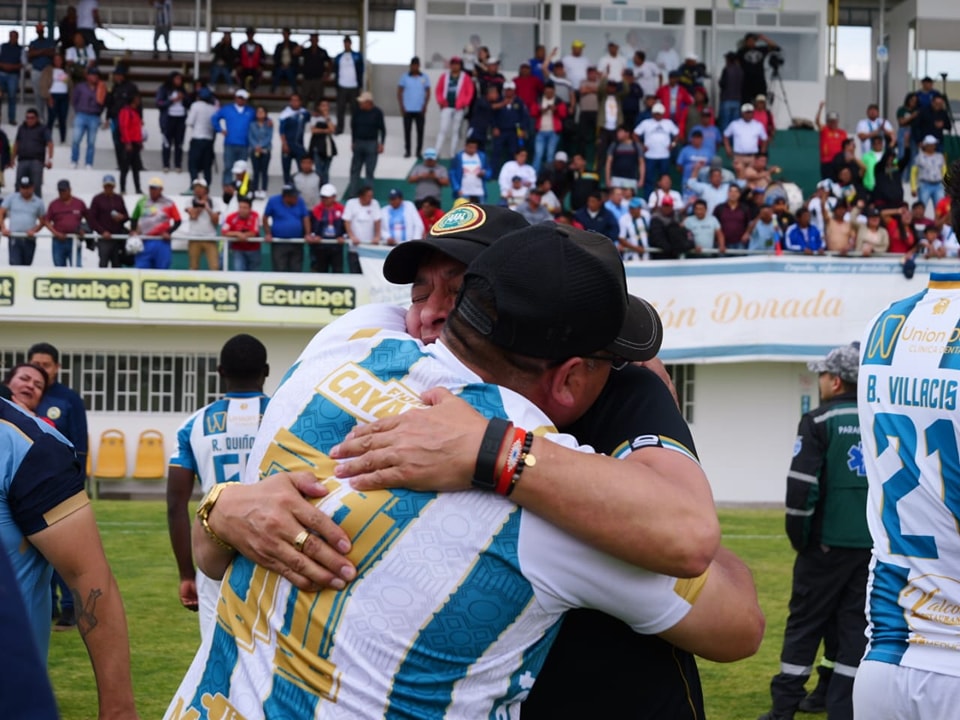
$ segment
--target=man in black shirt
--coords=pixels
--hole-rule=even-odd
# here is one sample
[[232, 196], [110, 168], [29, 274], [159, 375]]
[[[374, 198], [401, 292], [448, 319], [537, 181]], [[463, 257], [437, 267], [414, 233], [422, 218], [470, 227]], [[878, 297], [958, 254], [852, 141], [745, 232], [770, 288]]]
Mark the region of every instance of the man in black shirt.
[[350, 171], [350, 181], [347, 193], [348, 197], [359, 188], [361, 169], [366, 168], [366, 185], [372, 185], [379, 154], [383, 153], [386, 131], [384, 118], [382, 110], [375, 106], [372, 94], [364, 91], [358, 97], [358, 107], [351, 117], [352, 148], [353, 152]]
[[37, 196], [41, 195], [44, 168], [51, 168], [54, 149], [51, 132], [47, 126], [39, 122], [39, 114], [35, 108], [30, 108], [26, 111], [24, 122], [18, 127], [13, 146], [12, 157], [17, 163], [16, 178], [27, 176], [31, 177]]
[[319, 37], [318, 33], [311, 33], [309, 37], [309, 44], [302, 49], [301, 54], [302, 91], [307, 107], [312, 107], [324, 97], [324, 80], [328, 72], [331, 60], [327, 51], [320, 46], [318, 41]]
[[[779, 46], [763, 34], [749, 33], [745, 35], [742, 47], [738, 50], [737, 54], [743, 73], [741, 102], [746, 103], [752, 103], [757, 95], [767, 95], [767, 84], [765, 72], [765, 62], [767, 55], [771, 52], [781, 50]], [[761, 41], [764, 45], [757, 45]]]

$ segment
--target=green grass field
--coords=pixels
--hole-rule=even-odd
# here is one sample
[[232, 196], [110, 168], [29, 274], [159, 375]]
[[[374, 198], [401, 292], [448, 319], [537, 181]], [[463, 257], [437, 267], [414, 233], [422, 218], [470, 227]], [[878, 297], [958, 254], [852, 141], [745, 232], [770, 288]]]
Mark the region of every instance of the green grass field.
[[[196, 616], [182, 609], [177, 599], [178, 579], [166, 532], [165, 505], [161, 502], [125, 501], [98, 501], [95, 506], [106, 550], [123, 595], [129, 624], [134, 686], [141, 718], [149, 720], [161, 717], [200, 642]], [[727, 510], [720, 512], [726, 545], [744, 559], [754, 572], [767, 622], [765, 638], [757, 656], [729, 666], [700, 661], [708, 719], [714, 720], [750, 720], [769, 708], [768, 680], [777, 669], [789, 592], [793, 553], [783, 533], [782, 513], [771, 510]], [[53, 633], [49, 658], [50, 674], [64, 720], [84, 720], [96, 718], [96, 688], [85, 649], [76, 632]]]

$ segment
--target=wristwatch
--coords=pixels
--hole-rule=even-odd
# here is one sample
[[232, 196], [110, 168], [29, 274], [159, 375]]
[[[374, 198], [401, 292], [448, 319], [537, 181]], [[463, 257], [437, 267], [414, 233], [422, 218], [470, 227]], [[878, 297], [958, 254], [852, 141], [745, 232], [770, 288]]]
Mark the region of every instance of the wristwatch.
[[209, 515], [224, 489], [229, 486], [234, 485], [239, 485], [242, 483], [236, 482], [217, 483], [211, 489], [202, 499], [197, 509], [196, 514], [204, 531], [216, 544], [225, 549], [233, 551], [235, 549], [217, 536], [209, 524]]

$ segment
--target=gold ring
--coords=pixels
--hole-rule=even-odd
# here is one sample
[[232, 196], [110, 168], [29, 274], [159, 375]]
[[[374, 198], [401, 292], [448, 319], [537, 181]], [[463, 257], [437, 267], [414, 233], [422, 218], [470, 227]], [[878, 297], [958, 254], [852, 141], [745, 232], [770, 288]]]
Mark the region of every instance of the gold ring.
[[307, 530], [304, 529], [296, 536], [292, 543], [298, 552], [303, 552], [304, 545], [308, 538], [310, 534]]

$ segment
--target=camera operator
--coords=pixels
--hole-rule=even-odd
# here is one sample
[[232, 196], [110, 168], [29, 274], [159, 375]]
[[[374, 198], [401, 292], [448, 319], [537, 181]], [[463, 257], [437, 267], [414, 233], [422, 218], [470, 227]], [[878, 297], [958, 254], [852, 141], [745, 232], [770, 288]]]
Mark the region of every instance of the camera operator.
[[188, 257], [190, 270], [200, 270], [200, 259], [202, 253], [206, 256], [208, 269], [215, 271], [220, 269], [217, 234], [220, 214], [209, 194], [207, 181], [201, 176], [193, 180], [193, 196], [191, 204], [186, 210], [190, 223], [188, 231]]
[[[767, 84], [765, 72], [765, 62], [768, 55], [774, 52], [779, 53], [782, 48], [765, 35], [753, 33], [747, 33], [744, 38], [742, 44], [737, 53], [743, 72], [742, 103], [752, 103], [756, 95], [767, 95]], [[771, 65], [776, 72], [783, 63], [783, 56], [777, 55], [775, 68], [772, 60]]]

